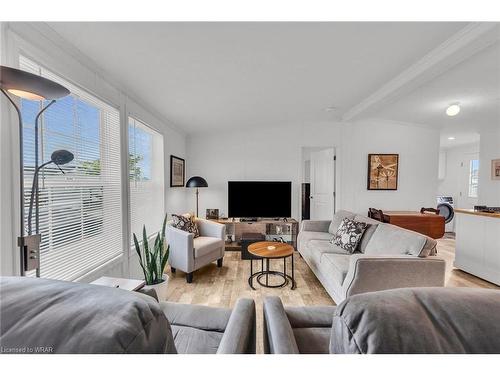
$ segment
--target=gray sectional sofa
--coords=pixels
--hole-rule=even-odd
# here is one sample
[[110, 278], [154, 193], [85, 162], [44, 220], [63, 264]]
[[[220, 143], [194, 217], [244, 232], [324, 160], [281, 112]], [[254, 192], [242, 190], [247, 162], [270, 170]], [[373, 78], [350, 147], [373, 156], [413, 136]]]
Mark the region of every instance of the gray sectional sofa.
[[[298, 251], [333, 299], [337, 304], [352, 295], [361, 293], [395, 288], [444, 286], [445, 272], [445, 261], [436, 256], [436, 241], [426, 236], [388, 224], [382, 223], [361, 215], [346, 211], [338, 211], [332, 221], [302, 221], [298, 239]], [[356, 251], [352, 254], [335, 245], [330, 243], [344, 217], [369, 223]]]
[[500, 291], [496, 290], [468, 288], [403, 288], [362, 294], [351, 296], [338, 306], [284, 307], [279, 297], [267, 297], [264, 302], [264, 352], [274, 354], [366, 354], [375, 353], [405, 354], [422, 353], [435, 354], [500, 353], [500, 326], [498, 319], [500, 312]]
[[128, 353], [187, 354], [252, 354], [256, 351], [255, 332], [256, 323], [255, 304], [252, 299], [239, 299], [233, 309], [220, 308], [165, 302], [158, 303], [154, 298], [143, 294], [104, 286], [25, 277], [0, 277], [0, 345], [4, 353], [42, 353], [100, 354], [111, 353], [124, 354]]

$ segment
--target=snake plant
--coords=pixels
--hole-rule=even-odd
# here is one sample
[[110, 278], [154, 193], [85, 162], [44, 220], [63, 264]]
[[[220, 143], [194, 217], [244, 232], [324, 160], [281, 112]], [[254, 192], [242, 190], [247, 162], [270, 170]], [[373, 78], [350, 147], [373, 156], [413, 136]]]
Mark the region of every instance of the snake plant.
[[142, 237], [142, 243], [140, 244], [135, 233], [133, 235], [135, 248], [139, 258], [139, 262], [144, 274], [145, 280], [147, 285], [153, 285], [163, 282], [163, 272], [168, 259], [170, 246], [166, 244], [165, 237], [165, 230], [167, 219], [167, 214], [163, 221], [162, 230], [157, 235], [152, 248], [148, 242], [148, 238], [145, 226], [143, 226]]

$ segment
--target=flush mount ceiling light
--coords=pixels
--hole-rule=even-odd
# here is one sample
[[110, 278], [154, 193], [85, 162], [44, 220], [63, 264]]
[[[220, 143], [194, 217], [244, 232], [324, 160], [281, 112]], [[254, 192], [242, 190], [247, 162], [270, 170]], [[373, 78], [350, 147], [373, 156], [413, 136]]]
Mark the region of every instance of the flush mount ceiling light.
[[326, 110], [324, 111], [328, 112], [332, 112], [336, 110], [337, 108], [334, 106], [330, 106], [324, 109]]
[[451, 136], [446, 139], [450, 140], [455, 140], [455, 137]]
[[460, 111], [460, 107], [458, 103], [454, 103], [454, 104], [449, 105], [446, 110], [446, 114], [449, 116], [453, 116], [457, 115]]

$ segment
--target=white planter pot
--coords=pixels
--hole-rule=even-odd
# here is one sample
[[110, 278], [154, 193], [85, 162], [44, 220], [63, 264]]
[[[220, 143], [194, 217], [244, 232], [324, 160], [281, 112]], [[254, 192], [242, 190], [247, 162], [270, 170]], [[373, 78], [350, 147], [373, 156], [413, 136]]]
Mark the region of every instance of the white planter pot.
[[163, 274], [163, 279], [164, 281], [158, 284], [152, 285], [145, 285], [142, 289], [146, 291], [149, 290], [154, 290], [156, 293], [159, 301], [165, 301], [167, 298], [167, 293], [168, 287], [169, 277], [167, 274]]

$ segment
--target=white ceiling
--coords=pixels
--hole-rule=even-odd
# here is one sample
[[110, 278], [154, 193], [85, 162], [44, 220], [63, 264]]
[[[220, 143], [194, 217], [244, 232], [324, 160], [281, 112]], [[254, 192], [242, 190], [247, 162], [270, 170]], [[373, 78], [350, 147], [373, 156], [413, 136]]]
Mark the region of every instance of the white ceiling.
[[[309, 123], [333, 120], [440, 44], [467, 24], [463, 23], [222, 23], [48, 23], [53, 29], [96, 63], [107, 74], [121, 83], [158, 112], [188, 132], [194, 132], [241, 128], [252, 126], [285, 126], [292, 123]], [[335, 112], [325, 112], [325, 108], [332, 105], [338, 108]], [[399, 116], [401, 110], [395, 110], [394, 116]]]
[[[385, 119], [423, 124], [439, 129], [441, 133], [441, 146], [446, 148], [479, 141], [479, 133], [482, 128], [500, 127], [500, 43], [498, 42], [486, 48], [427, 83], [374, 113], [365, 113], [365, 116], [375, 115]], [[452, 118], [445, 114], [446, 107], [455, 102], [459, 102], [461, 107], [460, 113]], [[448, 137], [455, 137], [455, 140], [448, 140]]]

